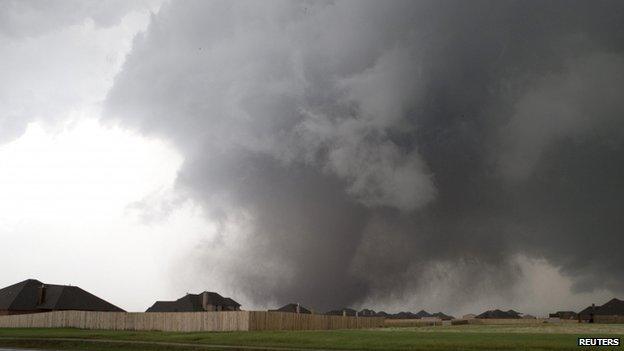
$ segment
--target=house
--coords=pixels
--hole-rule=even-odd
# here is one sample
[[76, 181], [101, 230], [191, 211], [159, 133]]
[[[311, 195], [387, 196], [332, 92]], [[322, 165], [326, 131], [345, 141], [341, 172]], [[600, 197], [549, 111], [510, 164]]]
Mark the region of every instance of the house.
[[274, 310], [270, 310], [268, 311], [285, 312], [296, 313], [307, 314], [311, 314], [312, 312], [308, 309], [302, 306], [298, 303], [291, 303]]
[[422, 317], [419, 317], [415, 314], [411, 312], [408, 312], [402, 311], [392, 315], [390, 318], [395, 319], [418, 319]]
[[463, 319], [475, 319], [476, 317], [476, 315], [474, 314], [465, 314], [467, 315], [463, 315], [462, 318]]
[[576, 312], [570, 311], [558, 311], [555, 313], [551, 313], [549, 314], [549, 318], [558, 318], [564, 320], [575, 320], [578, 318], [578, 314]]
[[620, 300], [616, 298], [614, 298], [601, 306], [596, 306], [593, 304], [580, 312], [579, 311], [578, 317], [580, 320], [587, 321], [591, 323], [595, 321], [594, 317], [598, 316], [605, 317], [613, 317], [624, 318], [624, 301]]
[[517, 312], [512, 310], [504, 311], [503, 311], [499, 309], [494, 309], [496, 310], [490, 310], [476, 316], [476, 318], [481, 319], [517, 319], [521, 318], [520, 313]]
[[595, 304], [591, 304], [593, 305], [589, 306], [578, 313], [578, 316], [579, 320], [586, 321], [592, 323], [594, 322], [594, 318], [593, 318], [596, 312], [598, 307], [595, 306]]
[[34, 313], [65, 310], [97, 311], [124, 312], [122, 309], [76, 286], [64, 285], [46, 284], [34, 279], [29, 279], [1, 289], [0, 290], [0, 315], [8, 315]]
[[613, 299], [609, 301], [600, 307], [599, 311], [599, 315], [612, 316], [624, 316], [624, 301], [614, 298]]
[[390, 318], [391, 316], [391, 315], [384, 311], [380, 311], [376, 313], [376, 316], [387, 318]]
[[189, 294], [175, 301], [158, 301], [145, 311], [148, 312], [190, 312], [213, 311], [236, 311], [240, 310], [240, 304], [230, 298], [221, 296], [218, 293], [205, 291], [199, 294]]
[[415, 314], [415, 318], [419, 319], [429, 317], [433, 317], [433, 315], [424, 310], [421, 310]]
[[420, 311], [416, 313], [403, 311], [398, 313], [389, 315], [387, 314], [381, 314], [386, 312], [381, 312], [377, 313], [377, 316], [383, 316], [387, 318], [394, 319], [415, 319], [438, 320], [446, 320], [453, 319], [453, 316], [448, 316], [440, 312], [431, 314], [424, 310], [420, 310]]

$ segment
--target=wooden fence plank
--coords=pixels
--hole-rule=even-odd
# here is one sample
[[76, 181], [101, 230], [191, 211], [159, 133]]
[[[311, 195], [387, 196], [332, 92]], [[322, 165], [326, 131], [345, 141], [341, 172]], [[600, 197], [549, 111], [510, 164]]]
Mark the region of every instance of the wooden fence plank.
[[184, 332], [201, 331], [234, 331], [257, 330], [315, 330], [369, 328], [384, 327], [384, 317], [355, 317], [289, 313], [285, 312], [247, 311], [191, 312], [161, 313], [92, 312], [88, 311], [55, 311], [53, 312], [18, 315], [8, 315], [0, 316], [0, 328], [68, 328], [123, 330], [151, 330]]

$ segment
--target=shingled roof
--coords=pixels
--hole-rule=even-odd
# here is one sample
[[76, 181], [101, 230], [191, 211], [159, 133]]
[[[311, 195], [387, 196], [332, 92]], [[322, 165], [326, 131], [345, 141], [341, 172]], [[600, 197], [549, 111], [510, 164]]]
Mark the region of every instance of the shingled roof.
[[421, 318], [432, 317], [433, 315], [424, 310], [421, 310], [415, 314], [416, 318], [420, 319]]
[[600, 307], [598, 313], [600, 315], [624, 315], [624, 301], [620, 300], [616, 298], [613, 298], [613, 299], [601, 306]]
[[391, 315], [384, 311], [380, 311], [376, 313], [376, 316], [382, 317], [386, 317], [385, 318], [392, 316]]
[[[299, 305], [295, 303], [292, 303], [285, 305], [275, 310], [271, 310], [269, 311], [286, 312], [297, 313], [297, 305]], [[299, 313], [304, 314], [311, 314], [310, 310], [300, 305], [299, 306]]]
[[[96, 296], [76, 286], [72, 286], [49, 284], [45, 284], [40, 281], [33, 279], [29, 279], [19, 283], [0, 289], [0, 310], [17, 311], [41, 311], [64, 310], [107, 311], [123, 312], [123, 310]], [[40, 294], [42, 287], [45, 292], [42, 299]]]
[[191, 312], [204, 311], [203, 304], [203, 296], [206, 295], [207, 299], [207, 304], [215, 306], [219, 306], [230, 307], [237, 310], [241, 305], [232, 299], [227, 297], [224, 297], [217, 293], [213, 292], [204, 292], [199, 294], [188, 294], [183, 297], [178, 299], [175, 301], [158, 301], [148, 308], [146, 312]]
[[593, 315], [624, 315], [624, 301], [620, 300], [616, 298], [614, 298], [609, 301], [601, 306], [590, 306], [586, 308], [579, 313], [582, 319], [589, 319], [593, 313]]

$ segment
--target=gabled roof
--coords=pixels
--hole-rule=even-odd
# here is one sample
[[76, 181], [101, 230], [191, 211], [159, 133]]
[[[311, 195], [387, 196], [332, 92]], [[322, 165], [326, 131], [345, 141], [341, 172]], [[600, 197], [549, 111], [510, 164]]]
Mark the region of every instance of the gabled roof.
[[595, 315], [624, 315], [624, 301], [620, 300], [616, 298], [614, 298], [601, 306], [596, 306], [594, 307], [590, 306], [579, 312], [579, 315], [586, 317], [593, 313]]
[[[295, 303], [291, 303], [286, 305], [285, 305], [275, 310], [270, 310], [273, 311], [286, 312], [297, 313], [297, 304]], [[310, 310], [300, 305], [299, 306], [299, 313], [306, 314], [311, 314]]]
[[[70, 286], [50, 284], [46, 284], [34, 279], [29, 279], [22, 282], [0, 289], [0, 310], [26, 311], [47, 310], [76, 310], [99, 311], [112, 311], [123, 312], [123, 310], [92, 294], [76, 286]], [[42, 303], [39, 303], [39, 296], [41, 287], [45, 288], [45, 297]]]
[[578, 314], [584, 316], [588, 315], [595, 312], [600, 307], [596, 306], [597, 307], [592, 306], [588, 306], [588, 307], [579, 312]]
[[433, 316], [425, 310], [421, 310], [415, 314], [416, 316], [416, 318], [431, 317]]
[[60, 310], [77, 310], [100, 311], [109, 311], [124, 312], [121, 308], [117, 307], [98, 297], [76, 286], [46, 285], [45, 301], [36, 307], [39, 309]]
[[228, 297], [225, 297], [224, 296], [222, 305], [238, 307], [242, 306], [241, 305], [232, 299]]
[[178, 299], [175, 301], [158, 301], [148, 308], [146, 312], [191, 312], [204, 311], [203, 304], [203, 296], [206, 296], [208, 304], [216, 306], [226, 306], [236, 308], [242, 306], [231, 298], [224, 297], [217, 293], [207, 291], [199, 294], [188, 294], [183, 297]]
[[179, 310], [179, 305], [178, 307], [177, 301], [156, 301], [152, 306], [148, 308], [146, 312], [186, 312], [186, 310], [184, 311]]
[[614, 298], [613, 299], [601, 306], [600, 307], [598, 311], [598, 314], [603, 315], [624, 315], [624, 301]]
[[204, 311], [201, 300], [200, 295], [194, 294], [188, 294], [183, 297], [178, 299], [175, 301], [158, 301], [153, 305], [149, 308], [148, 308], [146, 312], [189, 312]]
[[37, 289], [44, 283], [34, 279], [29, 279], [4, 288], [0, 290], [0, 310], [35, 310], [38, 299], [38, 293]]

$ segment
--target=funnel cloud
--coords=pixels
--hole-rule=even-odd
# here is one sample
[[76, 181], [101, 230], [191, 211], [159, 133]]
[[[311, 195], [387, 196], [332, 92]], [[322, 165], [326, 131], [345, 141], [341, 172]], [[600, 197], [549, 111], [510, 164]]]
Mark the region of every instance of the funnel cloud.
[[201, 204], [207, 218], [218, 226], [218, 234], [197, 244], [198, 271], [234, 289], [258, 306], [296, 301], [319, 310], [366, 304], [382, 307], [389, 301], [407, 301], [427, 291], [436, 305], [457, 311], [486, 296], [501, 303], [512, 301], [523, 275], [518, 256], [546, 262], [572, 281], [571, 291], [580, 293], [604, 290], [623, 294], [622, 203], [624, 196], [624, 3], [618, 1], [174, 1], [164, 4], [144, 32], [135, 37], [132, 49], [106, 98], [104, 119], [171, 142], [185, 158], [176, 181], [178, 191]]

